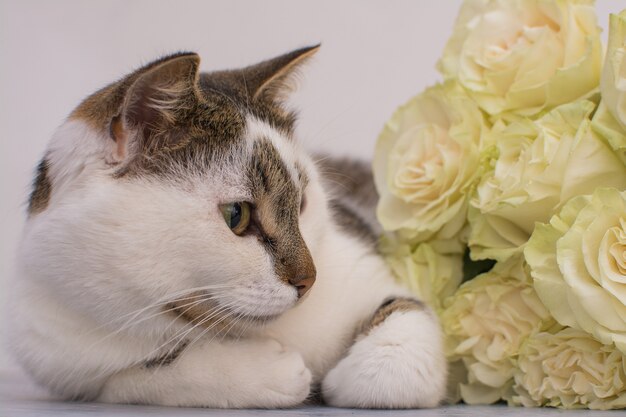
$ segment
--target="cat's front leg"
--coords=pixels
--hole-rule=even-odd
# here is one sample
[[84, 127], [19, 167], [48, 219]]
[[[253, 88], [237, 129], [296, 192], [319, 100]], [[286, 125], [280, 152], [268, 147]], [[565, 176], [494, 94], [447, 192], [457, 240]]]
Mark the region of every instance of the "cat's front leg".
[[299, 353], [285, 349], [280, 343], [271, 339], [255, 339], [215, 343], [196, 344], [187, 348], [181, 355], [168, 365], [151, 365], [128, 369], [112, 376], [106, 383], [98, 399], [104, 402], [223, 408], [272, 408], [293, 407], [303, 402], [310, 393], [311, 374], [305, 365]]
[[353, 344], [346, 355], [325, 377], [322, 384], [322, 392], [325, 402], [331, 405], [341, 407], [376, 408], [421, 408], [437, 406], [445, 395], [446, 375], [446, 362], [444, 356], [439, 326], [435, 314], [420, 302], [409, 298], [393, 298], [382, 304]]

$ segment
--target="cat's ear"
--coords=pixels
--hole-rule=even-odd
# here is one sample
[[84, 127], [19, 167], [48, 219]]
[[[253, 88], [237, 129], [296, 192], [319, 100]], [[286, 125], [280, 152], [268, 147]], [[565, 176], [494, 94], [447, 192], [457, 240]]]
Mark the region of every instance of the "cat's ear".
[[277, 57], [246, 68], [242, 70], [242, 74], [245, 78], [245, 86], [249, 95], [255, 100], [266, 100], [274, 102], [281, 102], [289, 93], [295, 89], [295, 81], [299, 68], [319, 50], [320, 45], [318, 45], [299, 49]]
[[184, 100], [186, 95], [192, 94], [197, 83], [200, 58], [196, 53], [185, 53], [168, 57], [160, 61], [144, 73], [140, 75], [130, 87], [126, 95], [123, 106], [122, 114], [124, 122], [132, 126], [156, 126], [173, 122], [176, 111]]
[[163, 136], [175, 123], [179, 114], [187, 107], [191, 100], [197, 99], [197, 87], [200, 58], [196, 53], [182, 53], [166, 57], [149, 65], [140, 71], [126, 92], [120, 114], [111, 121], [111, 135], [117, 144], [117, 149], [115, 159], [122, 160], [127, 156], [130, 138], [134, 137], [145, 146], [150, 146], [150, 142], [154, 136]]

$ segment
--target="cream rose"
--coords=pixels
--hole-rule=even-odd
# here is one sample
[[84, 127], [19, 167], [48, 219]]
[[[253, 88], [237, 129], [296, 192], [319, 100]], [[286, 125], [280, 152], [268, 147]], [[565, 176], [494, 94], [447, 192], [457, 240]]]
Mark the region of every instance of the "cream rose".
[[491, 258], [502, 261], [514, 254], [520, 252], [532, 233], [536, 222], [546, 222], [566, 202], [574, 196], [593, 192], [598, 186], [626, 188], [626, 166], [602, 138], [591, 129], [590, 114], [595, 110], [595, 103], [583, 100], [559, 106], [536, 121], [525, 119], [508, 124], [498, 123], [492, 130], [491, 135], [496, 137], [497, 157], [494, 162], [494, 169], [484, 175], [471, 202], [471, 207], [468, 215], [471, 228], [469, 243], [473, 259]]
[[[382, 252], [386, 255], [386, 259], [392, 270], [399, 281], [407, 286], [418, 297], [439, 312], [442, 310], [444, 299], [453, 294], [461, 282], [463, 275], [462, 252], [454, 250], [456, 245], [445, 245], [439, 249], [436, 244], [422, 243], [414, 247], [408, 244], [392, 243], [389, 238], [382, 241], [381, 248]], [[453, 249], [451, 254], [449, 249]]]
[[451, 361], [462, 360], [467, 370], [467, 382], [460, 384], [461, 399], [470, 404], [487, 404], [511, 397], [515, 366], [513, 361], [522, 343], [528, 336], [541, 330], [552, 323], [547, 309], [543, 306], [529, 282], [529, 277], [521, 259], [512, 259], [505, 263], [497, 264], [493, 270], [463, 284], [453, 296], [446, 300], [446, 309], [440, 317], [446, 337], [446, 354]]
[[610, 147], [621, 160], [624, 165], [626, 165], [626, 133], [607, 108], [605, 102], [602, 101], [592, 120], [592, 128], [597, 135]]
[[541, 224], [537, 226], [524, 251], [527, 260], [530, 266], [535, 288], [541, 300], [560, 324], [583, 330], [591, 334], [604, 344], [614, 343], [622, 352], [626, 352], [626, 192], [608, 188], [600, 188], [590, 196], [580, 196], [567, 203], [559, 213], [551, 218], [549, 224]]
[[466, 0], [462, 7], [451, 38], [446, 46], [438, 66], [445, 79], [456, 79], [486, 112], [493, 115], [509, 112], [531, 115], [580, 98], [597, 88], [600, 78], [602, 54], [600, 35], [592, 0]]
[[485, 129], [483, 116], [476, 106], [455, 83], [442, 84], [428, 89], [398, 109], [386, 125], [377, 142], [373, 166], [376, 185], [380, 196], [377, 213], [384, 230], [398, 232], [408, 239], [415, 241], [423, 241], [438, 233], [441, 238], [451, 238], [460, 231], [465, 222], [468, 192], [479, 175], [481, 135]]
[[624, 131], [626, 129], [626, 9], [618, 14], [610, 14], [609, 38], [605, 62], [601, 80], [601, 93], [604, 102], [615, 119]]
[[603, 345], [584, 332], [566, 327], [554, 334], [544, 332], [531, 336], [523, 345], [519, 353], [518, 368], [515, 372], [514, 394], [511, 403], [528, 407], [547, 406], [565, 408], [617, 409], [626, 407], [626, 356], [612, 345]]

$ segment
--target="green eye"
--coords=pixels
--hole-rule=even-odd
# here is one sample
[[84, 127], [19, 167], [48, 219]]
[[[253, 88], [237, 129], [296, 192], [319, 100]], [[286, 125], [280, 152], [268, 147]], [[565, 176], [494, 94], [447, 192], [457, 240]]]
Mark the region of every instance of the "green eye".
[[250, 220], [250, 205], [245, 202], [235, 202], [237, 203], [232, 203], [220, 205], [220, 209], [223, 215], [225, 221], [229, 228], [237, 235], [241, 235], [248, 227]]

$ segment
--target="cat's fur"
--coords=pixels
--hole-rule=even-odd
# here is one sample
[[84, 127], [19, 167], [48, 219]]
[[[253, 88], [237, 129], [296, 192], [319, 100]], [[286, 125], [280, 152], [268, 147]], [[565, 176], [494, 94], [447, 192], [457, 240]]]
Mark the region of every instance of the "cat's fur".
[[[215, 407], [291, 407], [302, 403], [317, 389], [327, 404], [350, 407], [401, 408], [437, 406], [444, 394], [446, 369], [437, 321], [433, 313], [396, 283], [375, 249], [374, 193], [369, 172], [358, 165], [322, 162], [321, 170], [293, 139], [295, 116], [281, 105], [295, 69], [317, 50], [313, 46], [240, 70], [199, 74], [199, 57], [191, 52], [172, 55], [145, 66], [87, 98], [53, 136], [37, 174], [19, 254], [18, 275], [12, 308], [12, 344], [18, 360], [33, 378], [61, 397], [109, 402]], [[253, 204], [253, 222], [242, 236], [235, 235], [225, 223], [218, 205], [242, 200]], [[317, 278], [305, 297], [298, 298], [298, 287]], [[337, 199], [327, 194], [334, 187]], [[356, 173], [363, 177], [345, 181]]]

